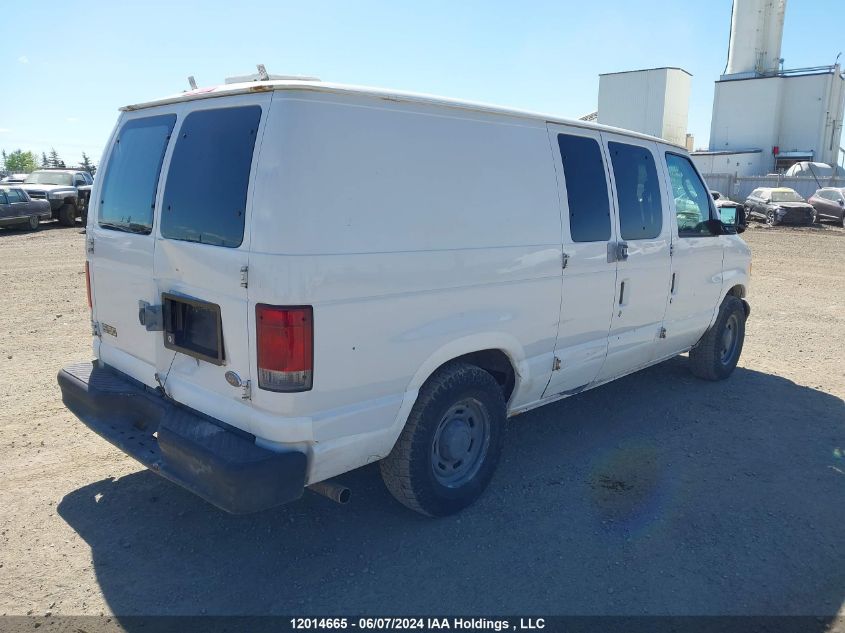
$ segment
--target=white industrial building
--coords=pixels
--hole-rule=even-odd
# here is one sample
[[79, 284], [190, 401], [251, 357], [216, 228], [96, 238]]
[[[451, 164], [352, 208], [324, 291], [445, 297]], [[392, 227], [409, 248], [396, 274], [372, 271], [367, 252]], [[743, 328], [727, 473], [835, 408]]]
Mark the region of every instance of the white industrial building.
[[664, 67], [659, 68], [600, 74], [597, 119], [598, 123], [637, 131], [659, 137], [682, 146], [686, 146], [691, 74], [681, 68]]
[[812, 161], [834, 165], [840, 162], [842, 126], [845, 113], [845, 78], [839, 65], [787, 70], [782, 68], [781, 47], [786, 0], [734, 0], [728, 61], [725, 72], [715, 84], [709, 150], [692, 153], [697, 164], [704, 173], [727, 173], [742, 176], [781, 172], [799, 161]]

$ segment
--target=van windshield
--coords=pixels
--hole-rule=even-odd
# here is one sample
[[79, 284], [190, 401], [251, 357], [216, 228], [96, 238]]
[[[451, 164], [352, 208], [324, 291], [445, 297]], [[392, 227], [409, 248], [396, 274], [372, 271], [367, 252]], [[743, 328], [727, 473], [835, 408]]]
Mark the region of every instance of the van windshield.
[[176, 114], [163, 115], [131, 120], [123, 125], [113, 145], [105, 172], [100, 199], [98, 222], [100, 227], [107, 229], [147, 234], [151, 233], [157, 187], [165, 150], [176, 119]]

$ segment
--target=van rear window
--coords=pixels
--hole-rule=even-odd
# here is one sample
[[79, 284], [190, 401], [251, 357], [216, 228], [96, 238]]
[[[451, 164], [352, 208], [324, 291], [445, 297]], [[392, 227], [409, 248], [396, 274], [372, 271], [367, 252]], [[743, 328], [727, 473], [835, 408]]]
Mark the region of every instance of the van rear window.
[[176, 120], [176, 115], [170, 114], [129, 120], [122, 126], [115, 141], [106, 167], [100, 198], [98, 222], [102, 228], [147, 234], [151, 232], [156, 193], [164, 154]]
[[247, 191], [256, 136], [261, 114], [260, 106], [237, 107], [195, 111], [186, 117], [180, 129], [168, 172], [161, 215], [161, 235], [166, 238], [234, 248], [238, 247], [243, 241]]

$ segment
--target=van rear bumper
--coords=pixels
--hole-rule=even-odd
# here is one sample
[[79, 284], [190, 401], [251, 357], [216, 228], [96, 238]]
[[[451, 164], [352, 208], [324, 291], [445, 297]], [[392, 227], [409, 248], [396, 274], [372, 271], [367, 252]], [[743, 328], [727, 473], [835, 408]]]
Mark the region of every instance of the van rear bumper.
[[256, 446], [254, 436], [207, 417], [167, 400], [114, 369], [97, 365], [96, 361], [70, 365], [59, 372], [58, 381], [66, 407], [96, 433], [156, 473], [181, 486], [227, 512], [241, 514], [262, 510], [298, 499], [303, 494], [307, 465], [306, 453], [298, 451], [275, 452]]

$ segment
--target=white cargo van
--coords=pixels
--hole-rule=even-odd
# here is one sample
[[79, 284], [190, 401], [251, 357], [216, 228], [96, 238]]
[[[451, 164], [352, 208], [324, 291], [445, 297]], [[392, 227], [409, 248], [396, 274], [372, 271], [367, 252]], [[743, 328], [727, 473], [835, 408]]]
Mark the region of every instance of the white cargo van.
[[58, 374], [65, 404], [86, 425], [150, 468], [229, 512], [249, 512], [292, 501], [310, 486], [342, 499], [347, 495], [329, 478], [378, 460], [388, 488], [401, 503], [426, 515], [449, 515], [474, 501], [488, 485], [500, 455], [505, 418], [586, 390], [687, 351], [694, 374], [713, 381], [731, 375], [743, 347], [751, 254], [734, 227], [720, 222], [706, 186], [684, 149], [654, 138], [588, 123], [428, 96], [310, 81], [285, 80], [230, 84], [124, 108], [105, 152], [87, 219], [87, 262], [95, 360], [67, 367]]

